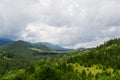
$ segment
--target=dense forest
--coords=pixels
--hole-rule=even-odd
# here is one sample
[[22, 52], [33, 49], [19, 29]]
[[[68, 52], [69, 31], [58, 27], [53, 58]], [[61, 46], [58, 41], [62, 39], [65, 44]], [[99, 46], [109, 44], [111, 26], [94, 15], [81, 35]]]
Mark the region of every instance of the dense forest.
[[[56, 53], [49, 55], [38, 55], [34, 56], [24, 55], [22, 55], [27, 53], [26, 49], [30, 48], [29, 47], [28, 45], [24, 45], [24, 50], [20, 52], [26, 51], [26, 52], [21, 55], [18, 54], [21, 54], [17, 50], [17, 48], [14, 48], [12, 43], [12, 48], [10, 48], [10, 43], [6, 50], [5, 48], [7, 47], [5, 45], [3, 50], [3, 48], [1, 48], [0, 53], [0, 80], [120, 80], [120, 40], [118, 37], [117, 39], [113, 39], [108, 41], [101, 45], [96, 47], [97, 48], [92, 48], [81, 50], [71, 50], [67, 52], [58, 53], [57, 51], [53, 51]], [[15, 49], [13, 52], [12, 50], [8, 50], [8, 48], [10, 49]], [[35, 46], [34, 49], [34, 50], [38, 50]], [[14, 51], [17, 51], [17, 53], [16, 55], [16, 52]], [[22, 48], [19, 49], [22, 50]], [[39, 49], [38, 53], [40, 51]], [[17, 47], [19, 46], [18, 44]]]

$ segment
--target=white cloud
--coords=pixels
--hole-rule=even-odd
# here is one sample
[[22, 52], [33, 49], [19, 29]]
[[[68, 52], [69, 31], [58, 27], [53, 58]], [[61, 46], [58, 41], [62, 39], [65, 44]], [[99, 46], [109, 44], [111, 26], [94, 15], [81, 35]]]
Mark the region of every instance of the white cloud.
[[38, 42], [38, 41], [45, 42], [49, 42], [57, 44], [68, 45], [66, 44], [71, 44], [71, 39], [75, 40], [73, 39], [77, 38], [74, 36], [77, 35], [78, 31], [78, 29], [73, 27], [67, 28], [69, 27], [63, 26], [62, 27], [50, 26], [45, 24], [41, 24], [33, 23], [34, 24], [29, 24], [25, 29], [25, 30], [19, 38], [22, 39], [27, 40], [25, 41], [29, 40], [27, 41]]
[[84, 47], [95, 46], [98, 42], [98, 44], [106, 40], [106, 37], [110, 39], [116, 37], [120, 37], [120, 10], [119, 0], [16, 0], [0, 0], [0, 37], [3, 37], [15, 39], [21, 39], [34, 42], [39, 41], [45, 41], [61, 45], [61, 46], [78, 48], [79, 47]]

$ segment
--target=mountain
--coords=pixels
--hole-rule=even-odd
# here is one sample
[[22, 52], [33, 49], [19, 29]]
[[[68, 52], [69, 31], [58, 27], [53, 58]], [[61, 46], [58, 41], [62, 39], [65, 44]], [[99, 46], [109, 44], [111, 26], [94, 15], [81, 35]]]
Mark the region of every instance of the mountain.
[[[25, 43], [29, 43], [30, 46], [30, 43], [32, 47], [33, 46], [39, 48], [43, 50], [49, 50], [62, 51], [67, 51], [71, 49], [67, 49], [57, 45], [52, 44], [52, 43], [43, 42], [33, 43], [27, 42]], [[0, 38], [0, 46], [2, 46], [15, 41], [8, 39], [4, 38]], [[25, 41], [24, 40], [24, 42], [25, 42]]]
[[15, 41], [5, 45], [1, 46], [1, 49], [5, 51], [7, 51], [11, 53], [16, 53], [14, 54], [19, 55], [30, 56], [32, 54], [32, 50], [30, 50], [31, 45], [27, 42], [25, 42], [21, 40], [17, 41]]
[[32, 44], [35, 46], [39, 46], [37, 47], [41, 46], [45, 46], [49, 48], [50, 49], [58, 51], [65, 51], [70, 50], [65, 48], [64, 48], [60, 46], [49, 43], [45, 42], [40, 42]]
[[[32, 56], [33, 55], [38, 54], [43, 51], [48, 51], [52, 50], [47, 47], [43, 45], [39, 46], [40, 47], [35, 46], [34, 47], [31, 43], [20, 40], [16, 41], [15, 41], [11, 43], [1, 46], [1, 49], [5, 51], [7, 51], [11, 53], [15, 53], [17, 55], [28, 56]], [[34, 53], [35, 53], [35, 54], [34, 54]]]
[[0, 46], [13, 42], [12, 40], [3, 38], [0, 38]]
[[31, 43], [31, 45], [35, 47], [46, 51], [50, 51], [54, 49], [50, 48], [47, 46], [43, 44], [42, 43], [42, 42], [38, 43], [33, 43], [35, 44]]
[[81, 48], [77, 48], [76, 50], [80, 50], [81, 51], [87, 49], [82, 47]]
[[48, 46], [41, 43], [42, 44], [31, 44], [31, 43], [20, 40], [16, 41], [14, 41], [10, 43], [4, 45], [0, 47], [0, 49], [1, 49], [10, 53], [13, 53], [17, 55], [24, 56], [31, 56], [44, 55], [44, 53], [47, 54], [57, 53], [58, 52], [54, 52], [54, 50], [48, 47]]

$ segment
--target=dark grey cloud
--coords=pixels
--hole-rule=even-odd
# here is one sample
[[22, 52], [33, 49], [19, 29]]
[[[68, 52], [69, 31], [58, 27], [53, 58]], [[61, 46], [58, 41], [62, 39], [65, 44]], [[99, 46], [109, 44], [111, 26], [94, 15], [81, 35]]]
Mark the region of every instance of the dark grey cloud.
[[51, 42], [66, 47], [72, 47], [76, 48], [81, 47], [92, 47], [104, 42], [105, 41], [112, 38], [120, 37], [120, 10], [119, 0], [0, 0], [0, 37], [2, 37], [14, 39], [21, 39], [33, 42], [41, 41], [44, 42]]

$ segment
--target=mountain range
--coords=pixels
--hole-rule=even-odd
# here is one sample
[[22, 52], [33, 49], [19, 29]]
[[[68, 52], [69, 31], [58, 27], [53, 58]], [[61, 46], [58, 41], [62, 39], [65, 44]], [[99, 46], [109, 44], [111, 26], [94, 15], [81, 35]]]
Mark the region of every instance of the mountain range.
[[[64, 48], [58, 45], [52, 44], [53, 43], [43, 42], [32, 43], [24, 41], [22, 41], [30, 44], [33, 46], [38, 46], [36, 47], [45, 46], [53, 50], [61, 51], [68, 50], [69, 50], [69, 49]], [[0, 46], [2, 46], [8, 44], [12, 42], [16, 42], [16, 41], [9, 39], [4, 38], [0, 38]], [[21, 41], [23, 40], [19, 40], [17, 41]]]
[[57, 45], [55, 45], [51, 43], [44, 42], [32, 43], [21, 40], [15, 41], [9, 39], [1, 38], [0, 41], [0, 49], [3, 50], [7, 51], [11, 53], [15, 53], [16, 55], [20, 55], [19, 54], [23, 56], [27, 56], [38, 55], [41, 53], [48, 53], [46, 54], [51, 53], [52, 53], [60, 51], [68, 51], [71, 49], [67, 49]]

